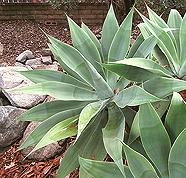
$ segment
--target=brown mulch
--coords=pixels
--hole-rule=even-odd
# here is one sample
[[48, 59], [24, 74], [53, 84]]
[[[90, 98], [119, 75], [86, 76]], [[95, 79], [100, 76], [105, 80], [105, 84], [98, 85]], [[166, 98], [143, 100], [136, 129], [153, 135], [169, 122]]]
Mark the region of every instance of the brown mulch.
[[[26, 20], [17, 20], [13, 21], [0, 21], [0, 43], [2, 43], [4, 48], [3, 53], [0, 57], [0, 64], [5, 63], [9, 65], [15, 64], [15, 60], [18, 55], [22, 52], [26, 50], [31, 50], [34, 54], [36, 57], [40, 57], [42, 55], [40, 53], [42, 49], [47, 48], [47, 40], [40, 28], [46, 32], [47, 33], [67, 43], [71, 43], [71, 41], [68, 27], [66, 27], [62, 25], [50, 26], [42, 24], [39, 24], [32, 21]], [[92, 28], [95, 33], [99, 33], [100, 31], [100, 27], [92, 27]]]
[[[63, 157], [64, 153], [65, 152], [63, 152], [52, 159], [45, 161], [36, 161], [24, 159], [24, 157], [21, 153], [21, 152], [17, 150], [19, 146], [19, 142], [17, 142], [4, 152], [0, 154], [0, 178], [54, 178], [56, 177], [56, 173], [59, 166], [60, 159]], [[69, 178], [77, 178], [78, 176], [78, 170], [73, 171], [68, 177]], [[68, 147], [71, 142], [71, 140], [67, 140], [69, 141], [63, 146]], [[66, 150], [65, 148], [64, 151]]]

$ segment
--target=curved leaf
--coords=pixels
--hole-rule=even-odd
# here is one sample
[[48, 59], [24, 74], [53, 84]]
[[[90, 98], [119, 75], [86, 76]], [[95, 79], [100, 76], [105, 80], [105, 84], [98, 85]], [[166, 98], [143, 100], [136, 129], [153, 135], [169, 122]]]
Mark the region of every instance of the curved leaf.
[[141, 44], [143, 43], [144, 39], [142, 34], [140, 34], [137, 38], [135, 42], [133, 43], [135, 44], [132, 44], [129, 50], [129, 53], [127, 54], [127, 58], [132, 58]]
[[168, 162], [167, 162], [171, 145], [169, 137], [162, 122], [157, 113], [151, 104], [145, 104], [140, 106], [139, 119], [140, 134], [143, 146], [149, 158], [151, 159], [154, 164], [158, 169], [162, 177], [166, 177], [168, 178]]
[[120, 93], [114, 97], [114, 101], [120, 108], [124, 108], [126, 106], [134, 106], [150, 102], [153, 102], [161, 100], [162, 99], [160, 99], [145, 91], [145, 90], [138, 86], [135, 85], [123, 90]]
[[66, 119], [71, 118], [76, 118], [79, 113], [80, 113], [81, 109], [81, 108], [71, 110], [63, 111], [52, 116], [37, 126], [31, 133], [24, 141], [21, 145], [20, 144], [19, 150], [26, 148], [29, 146], [34, 145], [32, 144], [37, 144], [50, 129], [58, 123]]
[[103, 140], [105, 148], [107, 152], [114, 161], [124, 176], [125, 176], [125, 174], [123, 166], [122, 151], [122, 145], [118, 139], [123, 140], [124, 138], [125, 122], [125, 118], [123, 112], [114, 104], [108, 107], [108, 121], [105, 128], [102, 130], [103, 134]]
[[[145, 82], [143, 85], [143, 88], [148, 92], [160, 98], [164, 98], [165, 97], [173, 94], [173, 92], [178, 92], [186, 89], [186, 81], [181, 80], [172, 78], [160, 77], [158, 77]], [[153, 86], [156, 85], [156, 87]]]
[[149, 161], [143, 156], [137, 152], [135, 151], [125, 144], [124, 145], [124, 149], [127, 159], [129, 168], [135, 178], [158, 178], [158, 177], [155, 170]]
[[169, 164], [169, 178], [182, 178], [186, 177], [186, 158], [185, 160], [186, 156], [186, 129], [184, 129], [177, 138], [172, 147], [170, 153], [168, 162]]
[[83, 109], [80, 114], [79, 118], [78, 127], [78, 134], [77, 138], [79, 137], [82, 132], [91, 120], [94, 117], [102, 111], [107, 104], [108, 102], [108, 100], [104, 100], [102, 101], [103, 100], [92, 103], [89, 104], [85, 107]]
[[119, 28], [119, 27], [114, 11], [112, 4], [111, 3], [110, 8], [107, 15], [103, 25], [102, 32], [101, 45], [103, 54], [103, 58], [106, 63], [108, 60], [108, 55], [111, 44], [115, 35]]
[[71, 18], [67, 16], [68, 22], [70, 28], [71, 36], [74, 48], [75, 47], [95, 68], [98, 72], [100, 74], [104, 77], [104, 73], [102, 67], [98, 64], [101, 63], [101, 57], [99, 52], [96, 46], [91, 39], [84, 30], [79, 27]]
[[32, 108], [25, 112], [16, 119], [18, 119], [22, 121], [43, 121], [47, 119], [53, 115], [63, 111], [79, 108], [82, 108], [86, 106], [89, 102], [73, 101], [68, 101], [54, 100], [56, 101], [47, 102], [40, 104]]
[[181, 67], [180, 72], [183, 76], [184, 75], [186, 74], [185, 68], [186, 64], [185, 60], [186, 61], [185, 47], [186, 41], [186, 31], [185, 33], [186, 29], [186, 14], [185, 14], [182, 21], [180, 29], [180, 30], [179, 34], [180, 33], [179, 37], [180, 43], [180, 53]]
[[106, 153], [105, 149], [104, 148], [102, 134], [101, 130], [105, 125], [105, 124], [107, 117], [107, 113], [105, 112], [101, 112], [94, 120], [94, 121], [87, 126], [78, 139], [74, 144], [70, 146], [61, 161], [61, 163], [57, 173], [57, 178], [64, 178], [72, 171], [79, 166], [78, 157], [81, 156], [85, 158], [101, 160], [105, 157]]
[[[80, 157], [79, 159], [80, 167], [81, 168], [83, 169], [91, 175], [96, 178], [123, 178], [123, 176], [118, 168], [115, 163], [110, 162], [98, 161], [86, 159]], [[123, 165], [125, 173], [127, 178], [134, 178], [131, 173], [128, 167]]]
[[140, 82], [153, 78], [157, 76], [164, 76], [171, 77], [172, 74], [167, 70], [154, 61], [142, 58], [128, 58], [130, 59], [126, 59], [112, 63], [108, 64], [103, 64], [104, 67], [118, 74], [119, 75], [124, 77], [130, 80]]
[[129, 46], [130, 42], [131, 33], [132, 29], [132, 20], [133, 16], [134, 8], [132, 8], [120, 26], [114, 37], [114, 38], [112, 42], [109, 50], [108, 59], [110, 62], [113, 61], [121, 60], [125, 58], [128, 51]]
[[142, 42], [142, 43], [136, 51], [134, 55], [132, 56], [135, 57], [142, 58], [146, 58], [153, 50], [157, 43], [157, 41], [155, 37], [151, 35], [152, 36], [150, 36]]
[[158, 44], [166, 56], [173, 71], [177, 74], [179, 69], [179, 60], [177, 52], [173, 42], [171, 38], [168, 34], [167, 32], [166, 32], [160, 27], [145, 17], [146, 16], [141, 15], [146, 25], [149, 30], [157, 39], [159, 43]]
[[89, 26], [85, 25], [82, 21], [81, 27], [87, 34], [89, 36], [96, 46], [101, 56], [102, 56], [101, 44], [97, 38], [94, 34], [88, 27]]
[[79, 87], [85, 88], [91, 90], [92, 90], [92, 88], [86, 84], [69, 75], [62, 72], [55, 71], [51, 70], [30, 70], [28, 71], [20, 71], [19, 73], [21, 74], [30, 80], [35, 83], [40, 83], [44, 82], [53, 81], [59, 82], [72, 84]]
[[44, 95], [49, 95], [57, 99], [66, 101], [67, 100], [71, 100], [76, 101], [74, 100], [81, 101], [93, 101], [98, 99], [98, 97], [94, 91], [92, 91], [78, 87], [75, 86], [75, 85], [64, 83], [58, 82], [54, 82], [51, 81], [47, 82], [40, 83], [36, 84], [33, 84], [29, 86], [21, 87], [8, 90], [14, 92], [33, 94]]
[[42, 148], [47, 145], [61, 140], [66, 138], [69, 137], [73, 136], [77, 134], [77, 123], [78, 117], [74, 117], [70, 118], [60, 122], [50, 129], [37, 144], [34, 148], [29, 154], [29, 155], [33, 153], [35, 151], [41, 148]]
[[175, 29], [173, 30], [172, 31], [175, 38], [178, 50], [178, 54], [180, 57], [180, 45], [179, 32], [180, 34], [179, 30], [182, 22], [182, 18], [178, 11], [175, 9], [171, 9], [168, 19], [167, 23], [170, 28]]
[[181, 96], [177, 93], [173, 93], [173, 95], [169, 109], [167, 115], [166, 114], [165, 125], [166, 127], [170, 136], [172, 143], [173, 143], [178, 136], [186, 126], [186, 115], [185, 117], [186, 109], [186, 105], [184, 101]]

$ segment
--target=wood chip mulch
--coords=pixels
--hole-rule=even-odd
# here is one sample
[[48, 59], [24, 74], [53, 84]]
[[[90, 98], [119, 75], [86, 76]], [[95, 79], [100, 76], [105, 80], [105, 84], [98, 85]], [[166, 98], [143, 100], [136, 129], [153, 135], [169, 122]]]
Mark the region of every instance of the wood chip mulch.
[[[61, 155], [56, 155], [56, 157], [52, 159], [45, 161], [35, 161], [24, 159], [24, 156], [18, 151], [17, 150], [19, 146], [19, 143], [16, 143], [4, 152], [0, 154], [0, 178], [54, 178], [56, 177], [56, 173], [59, 166], [59, 163], [62, 156], [63, 158], [64, 153], [61, 153]], [[78, 170], [76, 170], [70, 174], [67, 178], [77, 178], [78, 176]]]

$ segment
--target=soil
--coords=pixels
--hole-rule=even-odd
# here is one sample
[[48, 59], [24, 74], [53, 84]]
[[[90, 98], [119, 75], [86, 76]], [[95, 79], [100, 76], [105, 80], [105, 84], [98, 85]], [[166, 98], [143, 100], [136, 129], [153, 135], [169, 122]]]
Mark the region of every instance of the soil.
[[[66, 43], [71, 43], [70, 34], [69, 35], [69, 30], [68, 28], [61, 25], [51, 26], [36, 23], [32, 21], [24, 20], [18, 20], [14, 21], [0, 21], [0, 43], [3, 44], [3, 53], [0, 57], [0, 64], [14, 65], [16, 57], [21, 53], [26, 50], [30, 50], [34, 53], [35, 57], [40, 57], [42, 49], [47, 48], [47, 39], [41, 30], [41, 29], [45, 31], [47, 33], [61, 40]], [[101, 30], [101, 28], [99, 27], [92, 27], [93, 31], [98, 34]]]

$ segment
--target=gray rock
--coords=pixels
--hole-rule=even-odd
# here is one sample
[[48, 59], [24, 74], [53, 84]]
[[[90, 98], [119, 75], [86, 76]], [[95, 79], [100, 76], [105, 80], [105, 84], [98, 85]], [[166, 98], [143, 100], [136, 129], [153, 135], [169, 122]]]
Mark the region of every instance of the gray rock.
[[28, 122], [17, 121], [19, 120], [15, 119], [25, 111], [26, 110], [16, 108], [11, 106], [0, 106], [0, 147], [6, 147], [10, 145], [16, 141], [21, 137], [22, 137], [23, 133], [26, 128], [26, 127], [28, 124]]
[[[46, 97], [46, 95], [27, 94], [21, 93], [22, 92], [15, 93], [17, 92], [8, 91], [4, 90], [3, 92], [4, 94], [8, 99], [13, 106], [21, 108], [25, 108], [27, 109], [31, 108], [44, 101]], [[31, 84], [33, 83], [29, 81], [25, 81], [18, 86], [19, 88], [20, 86], [20, 88]]]
[[41, 59], [42, 63], [47, 65], [52, 64], [52, 60], [51, 56], [43, 56]]
[[23, 82], [26, 78], [21, 75], [17, 72], [15, 71], [22, 71], [29, 70], [25, 67], [0, 67], [0, 88], [6, 89], [11, 88], [12, 88], [16, 87], [22, 83], [23, 83]]
[[[62, 151], [62, 147], [57, 143], [59, 142], [55, 142], [55, 143], [50, 144], [42, 148], [37, 150], [27, 157], [29, 159], [40, 161], [43, 161], [50, 158], [54, 157], [54, 156]], [[23, 138], [21, 142], [23, 142], [24, 139], [37, 127], [38, 123], [36, 122], [31, 122], [26, 129], [24, 133]], [[31, 146], [31, 147], [26, 148], [21, 151], [24, 156], [26, 156], [31, 152], [34, 147], [35, 146]]]
[[33, 53], [29, 50], [27, 50], [23, 52], [16, 58], [16, 61], [23, 63], [24, 63], [28, 60], [31, 59], [35, 58], [34, 57]]
[[25, 64], [32, 67], [34, 65], [41, 65], [42, 64], [41, 59], [42, 58], [37, 58], [33, 59], [27, 60]]
[[11, 68], [5, 68], [1, 70], [0, 71], [0, 88], [4, 89], [3, 92], [4, 94], [8, 99], [12, 105], [17, 107], [24, 108], [30, 108], [38, 104], [43, 101], [47, 97], [45, 96], [36, 95], [17, 93], [9, 91], [6, 91], [6, 89], [10, 89], [16, 87], [20, 87], [27, 86], [32, 84], [33, 83], [25, 78], [25, 77], [14, 71], [15, 69], [19, 70], [17, 69], [27, 70], [27, 68], [13, 67]]
[[17, 62], [14, 64], [14, 66], [19, 67], [24, 67], [25, 65], [23, 63]]

